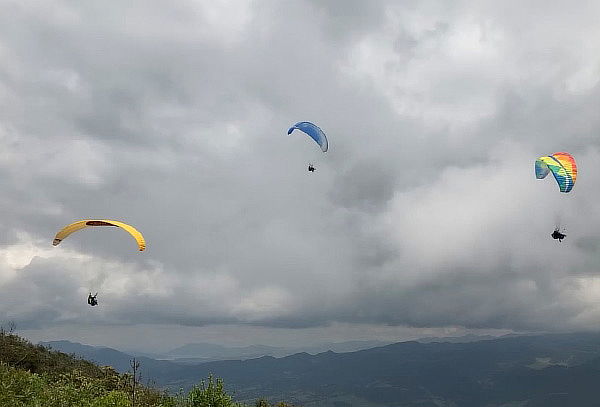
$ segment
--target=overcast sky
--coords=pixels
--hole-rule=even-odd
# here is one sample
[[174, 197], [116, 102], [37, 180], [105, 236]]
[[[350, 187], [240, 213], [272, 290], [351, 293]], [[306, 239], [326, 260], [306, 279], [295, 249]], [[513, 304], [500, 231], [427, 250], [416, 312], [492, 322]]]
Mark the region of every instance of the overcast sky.
[[[189, 342], [294, 344], [361, 339], [401, 340], [422, 336], [486, 332], [592, 330], [600, 326], [600, 52], [600, 3], [556, 1], [291, 1], [112, 1], [0, 0], [0, 322], [15, 321], [18, 330], [33, 340], [66, 339], [138, 350], [164, 350]], [[553, 179], [535, 180], [534, 159], [559, 150], [575, 155], [581, 175], [571, 193], [561, 195]], [[146, 236], [147, 250], [140, 254], [128, 233], [110, 228], [84, 230], [52, 248], [55, 231], [72, 221], [89, 218], [117, 219], [132, 224]], [[330, 150], [326, 153], [299, 131], [287, 137], [287, 127], [300, 120], [314, 121], [328, 134]], [[567, 239], [560, 243], [549, 238], [556, 223], [566, 228]], [[99, 307], [86, 306], [87, 292], [99, 292]], [[314, 174], [305, 170], [309, 161], [318, 168]]]

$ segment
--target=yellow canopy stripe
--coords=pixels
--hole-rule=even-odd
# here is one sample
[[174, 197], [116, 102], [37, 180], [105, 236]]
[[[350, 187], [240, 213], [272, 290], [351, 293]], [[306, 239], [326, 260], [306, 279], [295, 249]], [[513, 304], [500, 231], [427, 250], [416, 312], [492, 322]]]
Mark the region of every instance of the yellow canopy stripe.
[[88, 227], [99, 226], [109, 226], [120, 227], [126, 231], [135, 239], [138, 244], [139, 251], [144, 251], [146, 247], [145, 241], [143, 235], [136, 229], [132, 226], [119, 221], [109, 220], [80, 220], [82, 221], [75, 222], [65, 227], [57, 233], [52, 244], [56, 246], [63, 240], [70, 235], [75, 232]]

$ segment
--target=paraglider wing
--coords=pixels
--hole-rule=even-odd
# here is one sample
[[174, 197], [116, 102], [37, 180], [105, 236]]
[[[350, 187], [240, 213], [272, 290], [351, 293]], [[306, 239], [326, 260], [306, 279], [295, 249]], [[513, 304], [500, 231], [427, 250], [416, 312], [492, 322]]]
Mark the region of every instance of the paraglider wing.
[[310, 122], [299, 122], [294, 125], [288, 130], [288, 135], [292, 133], [295, 129], [302, 131], [313, 139], [321, 148], [324, 153], [328, 150], [328, 141], [323, 131], [319, 127], [314, 124]]
[[560, 191], [566, 193], [571, 191], [575, 183], [577, 176], [577, 167], [574, 158], [569, 154], [564, 152], [560, 152], [547, 156], [541, 157], [536, 160], [535, 167], [536, 179], [544, 179], [551, 171], [559, 186]]
[[83, 220], [71, 224], [65, 227], [57, 233], [52, 244], [56, 246], [63, 240], [71, 234], [84, 228], [96, 226], [112, 226], [121, 228], [128, 232], [136, 241], [138, 245], [139, 251], [144, 251], [146, 247], [145, 241], [142, 234], [132, 226], [118, 221], [110, 220]]

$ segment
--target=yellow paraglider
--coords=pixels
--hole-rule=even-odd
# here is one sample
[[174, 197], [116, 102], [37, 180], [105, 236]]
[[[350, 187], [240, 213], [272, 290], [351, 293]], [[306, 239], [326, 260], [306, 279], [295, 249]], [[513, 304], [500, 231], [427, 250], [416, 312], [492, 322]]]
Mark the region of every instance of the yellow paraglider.
[[118, 221], [110, 220], [81, 220], [65, 227], [56, 234], [53, 242], [53, 246], [57, 246], [60, 242], [73, 233], [87, 227], [100, 226], [109, 226], [120, 227], [129, 233], [136, 241], [138, 245], [139, 251], [144, 251], [146, 247], [145, 241], [143, 235], [136, 229], [132, 226]]

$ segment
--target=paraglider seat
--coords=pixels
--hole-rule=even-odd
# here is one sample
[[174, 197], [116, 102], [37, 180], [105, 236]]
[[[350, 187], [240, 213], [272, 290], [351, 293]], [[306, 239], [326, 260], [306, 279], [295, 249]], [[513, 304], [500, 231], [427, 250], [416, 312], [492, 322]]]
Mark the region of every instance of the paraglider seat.
[[555, 229], [553, 233], [551, 235], [552, 238], [556, 240], [559, 240], [559, 242], [562, 242], [562, 238], [563, 240], [566, 236], [566, 235], [562, 233], [557, 229]]
[[98, 304], [96, 297], [97, 297], [97, 293], [93, 296], [92, 297], [91, 292], [88, 297], [88, 304], [91, 306], [97, 306]]

